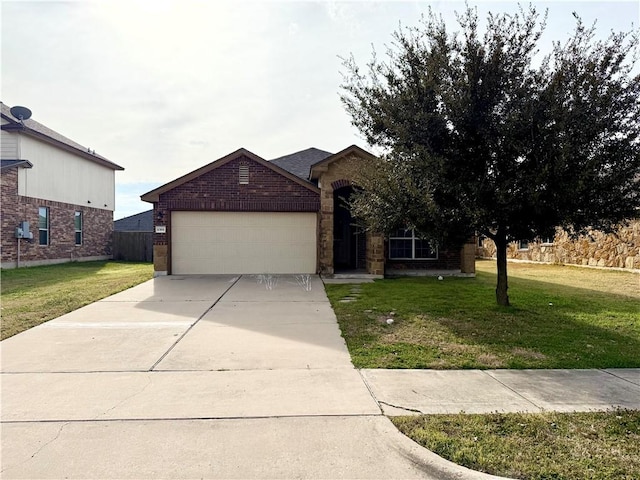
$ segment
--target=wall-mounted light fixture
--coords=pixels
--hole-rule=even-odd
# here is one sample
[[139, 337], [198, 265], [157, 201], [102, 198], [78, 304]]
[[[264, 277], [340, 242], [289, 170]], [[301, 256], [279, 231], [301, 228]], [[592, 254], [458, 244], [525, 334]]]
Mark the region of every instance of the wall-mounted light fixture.
[[164, 218], [164, 212], [162, 211], [158, 211], [157, 216], [158, 217], [156, 217], [158, 221], [162, 221]]

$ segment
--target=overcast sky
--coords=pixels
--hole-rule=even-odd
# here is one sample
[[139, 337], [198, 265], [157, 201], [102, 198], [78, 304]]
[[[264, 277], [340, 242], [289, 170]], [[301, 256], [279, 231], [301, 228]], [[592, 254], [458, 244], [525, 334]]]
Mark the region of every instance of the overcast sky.
[[[4, 104], [28, 106], [38, 121], [126, 168], [116, 174], [116, 219], [152, 208], [138, 199], [141, 194], [243, 147], [268, 160], [314, 146], [334, 153], [354, 143], [367, 148], [339, 101], [341, 57], [352, 53], [362, 66], [371, 58], [372, 44], [380, 54], [399, 24], [413, 26], [430, 6], [455, 28], [453, 12], [464, 8], [464, 2], [317, 2], [152, 0], [47, 2], [2, 0], [1, 95]], [[549, 9], [548, 25], [541, 47], [548, 48], [552, 40], [564, 40], [574, 27], [573, 10], [589, 25], [596, 19], [599, 33], [604, 37], [612, 30], [628, 30], [640, 23], [639, 1], [622, 1], [577, 1], [533, 2], [538, 10]], [[512, 12], [518, 8], [515, 2], [468, 1], [484, 17], [487, 12]]]

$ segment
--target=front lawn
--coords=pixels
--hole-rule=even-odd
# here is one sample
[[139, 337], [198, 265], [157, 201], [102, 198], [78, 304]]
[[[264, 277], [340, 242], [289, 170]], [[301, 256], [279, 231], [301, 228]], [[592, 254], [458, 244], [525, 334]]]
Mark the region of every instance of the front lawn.
[[522, 413], [479, 415], [435, 415], [390, 418], [399, 430], [430, 450], [449, 460], [472, 469], [510, 478], [533, 480], [553, 479], [580, 480], [603, 480], [607, 479], [632, 480], [640, 479], [640, 411], [612, 410], [607, 412], [573, 413], [569, 414], [550, 412], [536, 414]]
[[[441, 281], [433, 277], [387, 279], [360, 285], [327, 284], [326, 289], [335, 311], [354, 364], [357, 368], [429, 368], [433, 369], [506, 368], [589, 368], [640, 367], [640, 275], [632, 273], [549, 265], [509, 263], [509, 291], [512, 307], [499, 307], [495, 301], [495, 261], [477, 261], [477, 278], [446, 277]], [[341, 301], [350, 296], [353, 301]]]
[[2, 270], [1, 287], [2, 320], [1, 325], [1, 339], [7, 338], [47, 321], [108, 296], [136, 285], [152, 278], [153, 271], [152, 263], [102, 262], [77, 262], [37, 267]]

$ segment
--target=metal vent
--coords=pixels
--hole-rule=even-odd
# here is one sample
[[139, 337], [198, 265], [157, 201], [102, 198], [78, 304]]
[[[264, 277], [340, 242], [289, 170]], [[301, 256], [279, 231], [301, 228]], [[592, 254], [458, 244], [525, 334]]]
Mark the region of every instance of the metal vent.
[[240, 164], [239, 169], [239, 184], [241, 185], [245, 185], [249, 184], [249, 169], [248, 165], [244, 164]]

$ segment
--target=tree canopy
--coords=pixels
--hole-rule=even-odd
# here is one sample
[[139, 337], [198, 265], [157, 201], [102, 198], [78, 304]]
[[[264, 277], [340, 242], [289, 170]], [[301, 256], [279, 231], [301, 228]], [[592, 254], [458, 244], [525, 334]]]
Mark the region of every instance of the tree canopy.
[[506, 248], [510, 241], [552, 236], [557, 226], [577, 234], [589, 227], [608, 231], [621, 221], [636, 216], [640, 203], [640, 74], [635, 71], [639, 41], [637, 32], [612, 33], [604, 40], [595, 40], [595, 26], [586, 27], [576, 15], [574, 32], [566, 42], [554, 42], [552, 52], [541, 58], [537, 48], [547, 20], [532, 7], [513, 15], [488, 15], [484, 32], [480, 32], [477, 14], [471, 7], [457, 17], [460, 31], [451, 34], [442, 18], [430, 12], [418, 26], [396, 30], [384, 61], [375, 55], [362, 72], [353, 57], [345, 58], [341, 99], [356, 126], [369, 144], [385, 151], [376, 167], [359, 173], [362, 189], [352, 200], [352, 210], [371, 229], [385, 233], [400, 227], [414, 228], [428, 238], [458, 246], [477, 232], [491, 238], [497, 246], [498, 268], [497, 303], [508, 306]]

